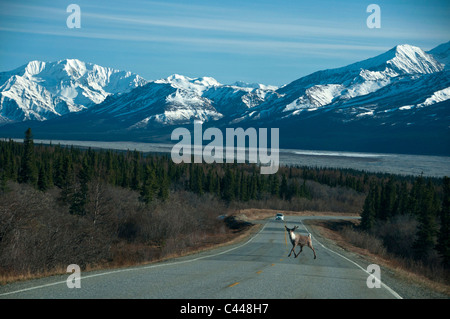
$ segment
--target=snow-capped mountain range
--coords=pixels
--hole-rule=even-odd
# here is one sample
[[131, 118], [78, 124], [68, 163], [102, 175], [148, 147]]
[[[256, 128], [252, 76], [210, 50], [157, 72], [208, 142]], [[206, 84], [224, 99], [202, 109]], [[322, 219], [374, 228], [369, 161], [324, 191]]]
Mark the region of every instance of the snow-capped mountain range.
[[[401, 132], [402, 138], [417, 136], [423, 129], [428, 137], [435, 127], [438, 134], [445, 134], [443, 142], [449, 141], [450, 99], [450, 41], [427, 52], [418, 47], [410, 45], [399, 45], [375, 57], [339, 68], [315, 72], [281, 87], [237, 82], [230, 84], [222, 84], [210, 77], [192, 78], [176, 74], [164, 79], [149, 81], [133, 73], [111, 69], [73, 59], [69, 59], [51, 63], [33, 61], [12, 71], [0, 73], [0, 123], [31, 123], [47, 133], [66, 134], [61, 127], [82, 127], [87, 132], [102, 132], [111, 136], [127, 136], [132, 139], [178, 125], [185, 125], [201, 119], [205, 124], [220, 127], [238, 126], [249, 127], [282, 127], [286, 133], [287, 146], [297, 146], [295, 137], [298, 132], [308, 136], [312, 144], [325, 131], [351, 136], [350, 131], [367, 131], [360, 134], [361, 138], [376, 130], [380, 135]], [[450, 153], [449, 146], [444, 144], [444, 153]], [[313, 132], [322, 129], [316, 137]]]
[[[378, 56], [340, 68], [320, 71], [299, 79], [275, 91], [282, 97], [274, 101], [260, 104], [258, 112], [253, 112], [253, 117], [270, 116], [277, 114], [281, 117], [298, 116], [302, 114], [333, 109], [347, 110], [349, 106], [358, 107], [359, 111], [352, 111], [353, 117], [349, 116], [346, 120], [355, 120], [362, 116], [372, 115], [376, 113], [395, 110], [394, 104], [400, 108], [407, 105], [398, 105], [405, 90], [409, 90], [411, 85], [419, 81], [422, 85], [418, 96], [413, 100], [409, 100], [408, 104], [411, 108], [429, 105], [449, 99], [450, 81], [449, 74], [444, 72], [445, 64], [441, 62], [430, 53], [426, 53], [420, 48], [408, 45], [400, 45]], [[435, 76], [439, 79], [439, 83], [432, 83], [432, 88], [426, 84]], [[378, 101], [387, 97], [390, 107], [386, 107], [386, 101]]]
[[130, 72], [120, 71], [73, 59], [67, 59], [61, 61], [48, 63], [39, 61], [32, 61], [27, 64], [12, 71], [0, 73], [0, 122], [13, 122], [31, 120], [42, 121], [69, 113], [82, 111], [93, 105], [103, 102], [108, 95], [119, 94], [128, 92], [134, 88], [144, 85], [148, 82], [138, 75]]

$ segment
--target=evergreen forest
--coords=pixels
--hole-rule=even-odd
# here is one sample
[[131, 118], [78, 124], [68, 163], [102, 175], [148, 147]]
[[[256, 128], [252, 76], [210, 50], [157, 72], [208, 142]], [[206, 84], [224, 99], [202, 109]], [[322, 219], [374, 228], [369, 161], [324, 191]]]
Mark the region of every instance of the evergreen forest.
[[[173, 163], [169, 154], [142, 153], [134, 150], [122, 151], [34, 144], [32, 131], [27, 129], [23, 143], [7, 140], [0, 141], [0, 273], [12, 277], [27, 273], [42, 273], [51, 272], [75, 262], [85, 268], [97, 265], [119, 265], [150, 261], [212, 241], [215, 233], [227, 236], [229, 230], [221, 217], [246, 208], [264, 208], [277, 210], [316, 211], [360, 214], [361, 218], [358, 231], [372, 234], [384, 231], [382, 239], [388, 250], [402, 257], [426, 264], [431, 262], [448, 270], [450, 263], [450, 179], [371, 173], [349, 169], [291, 166], [281, 166], [276, 174], [262, 175], [257, 164], [233, 164], [227, 163], [199, 164]], [[402, 236], [396, 227], [407, 225], [412, 226], [407, 235]], [[386, 235], [387, 225], [397, 225]]]

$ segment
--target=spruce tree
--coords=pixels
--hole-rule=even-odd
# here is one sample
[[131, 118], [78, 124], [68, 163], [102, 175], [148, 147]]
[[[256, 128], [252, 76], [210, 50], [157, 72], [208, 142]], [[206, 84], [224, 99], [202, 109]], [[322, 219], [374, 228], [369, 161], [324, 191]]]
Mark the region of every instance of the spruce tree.
[[419, 195], [418, 206], [417, 204], [418, 214], [417, 218], [419, 223], [416, 235], [416, 239], [413, 244], [414, 255], [417, 260], [427, 261], [430, 252], [435, 246], [435, 237], [437, 233], [437, 227], [435, 219], [436, 217], [435, 191], [430, 181], [428, 184]]
[[61, 187], [62, 189], [61, 194], [61, 198], [60, 198], [62, 201], [67, 203], [70, 199], [70, 198], [73, 194], [74, 180], [74, 169], [73, 165], [72, 158], [69, 154], [65, 154], [63, 159], [62, 161], [62, 165], [60, 173], [60, 178], [62, 182]]
[[141, 189], [140, 196], [141, 194], [140, 199], [147, 204], [151, 203], [155, 198], [156, 193], [158, 189], [158, 186], [156, 181], [156, 177], [154, 169], [149, 165], [147, 164], [145, 168], [145, 176], [143, 184]]
[[371, 185], [368, 195], [366, 197], [361, 215], [361, 224], [360, 224], [362, 229], [368, 231], [372, 228], [375, 222], [376, 215], [375, 204], [376, 194], [377, 190], [375, 186], [376, 185]]
[[36, 186], [38, 178], [38, 173], [35, 158], [35, 154], [33, 138], [31, 128], [28, 128], [25, 134], [24, 145], [24, 149], [21, 161], [21, 165], [19, 173], [19, 183], [27, 183]]
[[382, 185], [380, 203], [380, 214], [379, 218], [383, 219], [381, 220], [386, 220], [390, 218], [394, 215], [394, 207], [396, 199], [396, 189], [394, 183], [392, 179], [389, 179], [386, 183]]
[[374, 217], [376, 221], [377, 220], [381, 219], [380, 216], [382, 216], [381, 211], [381, 192], [380, 187], [376, 182], [372, 191], [372, 195], [373, 207], [375, 213]]
[[400, 186], [397, 186], [397, 194], [396, 201], [394, 205], [394, 214], [396, 215], [400, 214], [402, 215], [407, 213], [408, 211], [409, 191], [408, 193], [407, 185], [405, 181], [403, 181]]
[[197, 165], [195, 170], [194, 183], [194, 190], [197, 194], [202, 195], [203, 193], [203, 170], [201, 166], [199, 165]]
[[64, 178], [62, 171], [63, 171], [63, 161], [61, 156], [56, 156], [55, 154], [55, 158], [53, 162], [53, 177], [54, 185], [60, 188], [64, 187], [63, 186]]
[[417, 177], [414, 182], [410, 192], [408, 207], [408, 211], [412, 214], [416, 216], [420, 215], [421, 207], [421, 199], [423, 196], [425, 192], [425, 181], [422, 175], [418, 177]]
[[249, 200], [248, 187], [248, 180], [246, 174], [245, 176], [242, 170], [240, 180], [240, 200], [243, 201], [247, 201]]
[[130, 186], [132, 190], [138, 190], [140, 187], [141, 182], [140, 173], [140, 166], [137, 160], [135, 159], [133, 159], [132, 165], [133, 169], [131, 181]]
[[88, 184], [91, 178], [90, 169], [86, 157], [83, 161], [82, 166], [78, 174], [79, 187], [73, 195], [71, 199], [71, 204], [69, 210], [71, 214], [80, 215], [86, 215], [86, 205], [88, 201], [88, 194], [89, 188]]
[[300, 185], [298, 179], [294, 179], [289, 186], [289, 191], [288, 199], [294, 198], [299, 196], [300, 194]]
[[48, 177], [42, 164], [41, 166], [40, 164], [39, 171], [37, 185], [38, 189], [41, 191], [46, 191], [49, 187], [49, 182]]
[[272, 195], [276, 195], [279, 196], [280, 192], [280, 184], [279, 179], [277, 174], [273, 174], [269, 176], [270, 182], [270, 190]]
[[163, 170], [161, 178], [159, 187], [158, 198], [162, 200], [162, 201], [166, 201], [169, 197], [169, 189], [170, 183], [168, 175], [166, 171], [164, 170]]
[[7, 177], [5, 172], [2, 168], [0, 171], [0, 194], [6, 192], [7, 190]]
[[238, 171], [237, 166], [233, 165], [234, 171], [234, 196], [236, 200], [239, 200], [240, 198], [240, 186], [241, 188], [240, 174], [239, 169]]
[[215, 195], [219, 197], [221, 196], [221, 183], [220, 178], [217, 172], [216, 173], [215, 182], [215, 186], [214, 191]]
[[299, 194], [302, 197], [309, 199], [311, 199], [311, 194], [307, 186], [306, 185], [306, 180], [303, 180], [303, 183], [300, 189]]
[[258, 193], [258, 188], [257, 190], [258, 184], [255, 171], [253, 172], [249, 179], [249, 193], [248, 195], [249, 199], [257, 199]]
[[288, 188], [287, 179], [285, 174], [282, 174], [282, 179], [281, 184], [279, 190], [280, 194], [280, 198], [283, 199], [288, 199]]
[[442, 262], [445, 268], [450, 268], [450, 177], [444, 177], [443, 184], [443, 196], [442, 207], [440, 213], [440, 219], [441, 223], [438, 238], [437, 250], [442, 258]]
[[227, 165], [225, 172], [224, 179], [223, 177], [222, 197], [226, 202], [231, 202], [235, 197], [235, 182], [234, 175]]

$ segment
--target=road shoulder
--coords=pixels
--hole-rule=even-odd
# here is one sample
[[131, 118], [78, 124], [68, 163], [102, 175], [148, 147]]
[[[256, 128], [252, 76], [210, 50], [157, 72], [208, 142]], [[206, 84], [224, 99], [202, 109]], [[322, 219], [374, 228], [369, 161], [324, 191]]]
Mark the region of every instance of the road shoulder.
[[[376, 264], [380, 266], [381, 270], [381, 280], [387, 284], [400, 295], [403, 299], [448, 299], [450, 296], [450, 287], [430, 280], [422, 276], [417, 275], [400, 268], [392, 265], [390, 261], [370, 253], [366, 250], [352, 245], [345, 241], [341, 235], [336, 231], [325, 226], [323, 220], [311, 218], [303, 221], [313, 235], [318, 238], [325, 245], [331, 249], [357, 262], [364, 268], [371, 264]], [[340, 219], [334, 219], [330, 222], [336, 222]]]

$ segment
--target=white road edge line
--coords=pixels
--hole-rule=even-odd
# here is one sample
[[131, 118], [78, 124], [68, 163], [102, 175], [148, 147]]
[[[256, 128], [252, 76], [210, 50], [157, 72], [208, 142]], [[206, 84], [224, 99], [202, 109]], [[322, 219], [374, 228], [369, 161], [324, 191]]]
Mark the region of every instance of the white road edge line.
[[[315, 242], [316, 242], [322, 247], [331, 252], [348, 261], [355, 265], [369, 275], [373, 275], [361, 266], [352, 260], [336, 252], [329, 248], [324, 245], [319, 241], [311, 234], [312, 238], [313, 237]], [[381, 285], [391, 293], [395, 298], [399, 299], [403, 299], [400, 295], [391, 288], [382, 282], [380, 280]], [[300, 222], [304, 228], [308, 233], [310, 233], [306, 226], [304, 225], [302, 219]]]
[[[167, 263], [162, 262], [157, 264], [146, 266], [137, 267], [120, 269], [107, 272], [104, 272], [97, 274], [82, 276], [82, 280], [95, 277], [113, 274], [123, 272], [138, 270], [142, 270], [160, 267], [166, 266], [170, 266], [180, 264], [192, 262], [204, 259], [221, 255], [242, 247], [249, 243], [255, 238], [264, 230], [268, 223], [266, 222], [262, 228], [251, 238], [243, 244], [224, 251], [216, 254], [208, 255], [199, 257], [192, 259], [182, 261]], [[33, 290], [52, 286], [62, 284], [66, 284], [67, 280], [47, 284], [33, 287], [26, 288], [14, 291], [3, 293], [0, 294], [0, 297], [3, 296], [19, 293]]]

